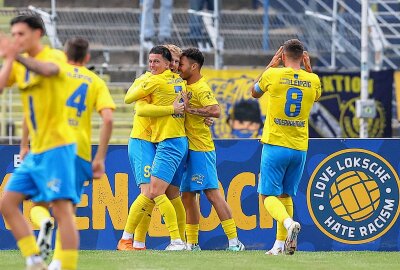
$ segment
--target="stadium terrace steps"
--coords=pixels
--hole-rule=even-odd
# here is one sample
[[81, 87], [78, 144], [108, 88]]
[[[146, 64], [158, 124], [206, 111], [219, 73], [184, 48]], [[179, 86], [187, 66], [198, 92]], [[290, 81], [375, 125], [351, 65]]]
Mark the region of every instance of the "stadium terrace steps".
[[[108, 68], [104, 72], [109, 73], [112, 82], [126, 81], [131, 82], [135, 77], [139, 60], [140, 37], [140, 10], [131, 8], [99, 8], [95, 9], [83, 8], [58, 8], [57, 13], [57, 29], [59, 38], [63, 44], [70, 36], [85, 36], [91, 43], [92, 58], [91, 63], [98, 71], [105, 62], [105, 52], [109, 55]], [[262, 11], [249, 12], [248, 10], [222, 10], [220, 32], [224, 40], [223, 63], [228, 66], [264, 66], [274, 56], [272, 51], [266, 52], [262, 50]], [[173, 18], [173, 30], [170, 42], [184, 48], [199, 45], [190, 37], [189, 16], [186, 9], [174, 9]], [[270, 29], [270, 47], [277, 47], [290, 37], [296, 37], [296, 29], [282, 27], [278, 30]], [[210, 52], [205, 51], [206, 58], [205, 65], [214, 65], [214, 55], [211, 40], [207, 33], [203, 33], [202, 41], [209, 44]], [[278, 22], [283, 19], [275, 14], [271, 14], [271, 20]], [[158, 24], [157, 9], [154, 23]]]
[[[113, 133], [110, 144], [125, 144], [127, 143], [132, 126], [134, 113], [132, 104], [124, 104], [124, 97], [129, 84], [114, 84], [110, 83], [110, 91], [115, 103], [117, 107], [114, 113], [114, 124]], [[7, 105], [0, 111], [5, 113], [0, 115], [0, 119], [2, 117], [6, 124], [9, 123], [10, 111], [11, 113], [11, 122], [14, 126], [14, 136], [16, 136], [13, 143], [18, 143], [21, 135], [21, 130], [23, 115], [19, 91], [13, 91], [12, 92], [12, 98], [11, 107]], [[93, 130], [92, 131], [92, 140], [94, 144], [98, 144], [99, 140], [99, 134], [101, 122], [100, 116], [94, 112], [92, 119]], [[6, 92], [0, 98], [4, 98], [8, 102], [10, 93]], [[5, 143], [9, 142], [6, 140], [0, 140]]]
[[[111, 0], [107, 1], [101, 0], [84, 0], [86, 1], [78, 0], [57, 0], [57, 6], [60, 7], [112, 7], [124, 7], [128, 8], [131, 7], [138, 8], [139, 6], [140, 0]], [[43, 8], [49, 8], [52, 2], [48, 0], [4, 0], [4, 5], [11, 7], [25, 7], [29, 5], [32, 5]], [[236, 0], [234, 1], [220, 1], [224, 9], [239, 9], [246, 8], [250, 9], [252, 5], [252, 1], [246, 0]], [[189, 0], [174, 0], [174, 8], [183, 8], [187, 9], [189, 6]], [[159, 4], [157, 3], [160, 1], [155, 1], [156, 8]]]

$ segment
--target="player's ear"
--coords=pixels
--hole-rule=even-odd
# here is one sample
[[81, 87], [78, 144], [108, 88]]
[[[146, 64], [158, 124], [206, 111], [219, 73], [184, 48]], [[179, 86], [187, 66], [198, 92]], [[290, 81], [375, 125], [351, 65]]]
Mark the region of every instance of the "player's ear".
[[33, 32], [35, 37], [39, 39], [44, 35], [44, 32], [40, 29], [34, 29]]
[[91, 57], [90, 53], [87, 53], [84, 59], [84, 62], [85, 64], [89, 62], [91, 58]]

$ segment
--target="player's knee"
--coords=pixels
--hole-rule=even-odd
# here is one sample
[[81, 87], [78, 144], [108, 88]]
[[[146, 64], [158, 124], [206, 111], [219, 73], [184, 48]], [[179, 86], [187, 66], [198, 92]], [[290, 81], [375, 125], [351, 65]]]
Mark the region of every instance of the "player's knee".
[[222, 196], [219, 191], [218, 189], [211, 189], [213, 190], [208, 190], [204, 191], [206, 196], [210, 203], [214, 205], [215, 204], [222, 200], [223, 200]]
[[190, 192], [182, 192], [182, 196], [181, 196], [183, 204], [184, 204], [185, 208], [191, 207], [192, 205], [196, 204], [196, 194], [194, 194]]
[[10, 195], [6, 193], [0, 201], [0, 212], [3, 216], [7, 216], [11, 214], [16, 211], [20, 202], [11, 196], [7, 196]]
[[72, 202], [68, 201], [56, 201], [52, 203], [53, 213], [54, 218], [58, 221], [62, 220], [64, 218], [72, 218], [70, 217], [74, 216], [74, 212]]
[[153, 199], [163, 194], [163, 193], [160, 188], [156, 185], [153, 185], [153, 183], [150, 187], [149, 194], [149, 198], [152, 199]]
[[149, 198], [150, 196], [150, 184], [143, 184], [140, 186], [141, 194]]
[[4, 198], [0, 200], [0, 214], [2, 214], [4, 216], [8, 215], [7, 214], [7, 203], [4, 199]]
[[165, 193], [167, 195], [168, 199], [172, 200], [180, 196], [180, 192], [178, 187], [174, 186], [172, 186], [170, 185], [167, 189]]

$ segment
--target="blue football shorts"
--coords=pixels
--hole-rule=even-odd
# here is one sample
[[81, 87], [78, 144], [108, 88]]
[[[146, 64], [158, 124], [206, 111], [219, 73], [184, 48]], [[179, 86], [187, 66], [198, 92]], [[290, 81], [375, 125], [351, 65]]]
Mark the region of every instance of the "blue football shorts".
[[151, 174], [156, 177], [172, 185], [179, 187], [181, 182], [183, 171], [184, 173], [185, 160], [187, 156], [188, 148], [188, 142], [187, 137], [179, 137], [177, 138], [170, 138], [158, 143], [156, 147], [156, 152], [152, 166], [151, 170]]
[[199, 192], [210, 189], [218, 189], [219, 187], [216, 165], [216, 155], [215, 151], [208, 151], [206, 152], [189, 150], [188, 154], [187, 165], [186, 171], [183, 179], [181, 185], [181, 192]]
[[35, 202], [51, 202], [56, 200], [65, 199], [70, 200], [75, 204], [79, 204], [79, 198], [76, 191], [76, 172], [75, 168], [76, 150], [76, 144], [71, 144], [54, 148], [45, 152], [36, 154], [30, 153], [26, 156], [20, 167], [16, 168], [6, 186], [5, 190], [8, 191], [20, 193], [25, 195], [27, 199], [31, 199]]
[[78, 197], [80, 198], [84, 191], [84, 183], [87, 181], [92, 181], [93, 179], [93, 175], [92, 166], [91, 162], [88, 161], [78, 156], [76, 156], [75, 164], [76, 168], [76, 181], [77, 185], [76, 189]]
[[130, 138], [128, 145], [128, 153], [130, 164], [138, 187], [142, 184], [150, 184], [151, 168], [154, 158], [156, 150], [156, 145], [148, 141], [140, 139]]
[[285, 147], [267, 144], [264, 143], [262, 151], [260, 169], [260, 177], [258, 185], [258, 192], [263, 195], [280, 196], [278, 195], [287, 194], [291, 196], [295, 196], [297, 192], [298, 186], [302, 176], [306, 159], [306, 151], [301, 151], [292, 149]]

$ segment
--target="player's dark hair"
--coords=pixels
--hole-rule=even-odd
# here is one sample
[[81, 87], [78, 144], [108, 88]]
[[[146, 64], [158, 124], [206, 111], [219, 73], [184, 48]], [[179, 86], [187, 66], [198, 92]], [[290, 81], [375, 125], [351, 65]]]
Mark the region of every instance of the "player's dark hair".
[[171, 62], [172, 60], [172, 56], [170, 51], [164, 46], [155, 46], [150, 50], [149, 54], [158, 54], [162, 56], [166, 60]]
[[295, 60], [299, 60], [302, 56], [304, 51], [304, 47], [302, 43], [297, 39], [290, 39], [285, 42], [283, 46], [284, 53], [290, 58], [294, 59]]
[[203, 66], [204, 62], [204, 56], [201, 51], [197, 48], [188, 48], [183, 51], [182, 56], [185, 56], [191, 60], [197, 63], [198, 63], [200, 68]]
[[75, 37], [67, 40], [65, 44], [65, 52], [67, 56], [68, 60], [74, 61], [75, 62], [82, 63], [88, 53], [89, 49], [89, 44], [88, 40], [85, 39], [80, 37]]
[[258, 101], [248, 100], [240, 100], [239, 102], [235, 104], [231, 113], [227, 121], [232, 120], [247, 121], [258, 123], [262, 126], [263, 124], [261, 117], [261, 112]]
[[10, 22], [11, 27], [12, 26], [18, 23], [24, 23], [28, 25], [30, 29], [37, 30], [37, 29], [41, 30], [41, 35], [42, 37], [45, 33], [45, 28], [42, 20], [39, 16], [35, 15], [27, 15], [23, 14], [25, 15], [18, 15], [18, 16], [13, 18]]

